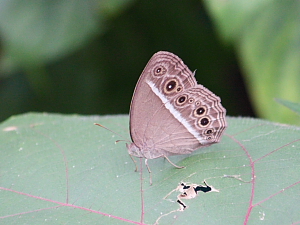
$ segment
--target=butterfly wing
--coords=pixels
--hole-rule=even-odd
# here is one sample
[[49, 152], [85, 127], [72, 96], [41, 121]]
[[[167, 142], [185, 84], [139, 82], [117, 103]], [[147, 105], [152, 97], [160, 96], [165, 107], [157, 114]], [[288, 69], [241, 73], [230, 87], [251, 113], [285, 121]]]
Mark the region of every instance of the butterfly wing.
[[[194, 140], [198, 140], [199, 144], [196, 148], [193, 148], [193, 145], [189, 146], [191, 151], [193, 151], [198, 148], [211, 145], [211, 144], [219, 142], [221, 137], [227, 126], [227, 123], [225, 117], [226, 111], [223, 107], [220, 102], [220, 98], [214, 94], [206, 88], [201, 85], [196, 85], [195, 87], [187, 89], [184, 93], [180, 93], [170, 100], [170, 104], [173, 106], [175, 111], [176, 111], [175, 115], [181, 115], [176, 118], [186, 129], [189, 133], [193, 134]], [[176, 140], [181, 143], [177, 144], [180, 149], [180, 146], [184, 147], [185, 144], [189, 145], [190, 141], [185, 140], [179, 135]], [[168, 148], [169, 155], [174, 154], [178, 154], [178, 149], [174, 148]]]
[[[216, 123], [214, 118], [221, 121], [221, 127], [226, 126], [225, 115], [225, 110], [220, 104], [220, 99], [207, 89], [201, 85], [197, 85], [194, 75], [182, 61], [178, 56], [168, 52], [157, 52], [149, 61], [141, 75], [136, 87], [131, 104], [130, 113], [130, 129], [131, 137], [134, 143], [140, 150], [143, 154], [145, 158], [154, 158], [176, 154], [187, 154], [202, 146], [210, 144], [219, 141], [218, 132], [224, 128], [215, 128], [210, 130], [206, 136], [203, 136], [203, 132]], [[198, 116], [195, 112], [203, 104], [208, 105], [202, 108], [207, 111]], [[199, 128], [199, 122], [202, 118], [202, 124]], [[215, 112], [212, 108], [217, 106]], [[214, 133], [216, 138], [212, 139]], [[208, 113], [214, 114], [209, 116]]]

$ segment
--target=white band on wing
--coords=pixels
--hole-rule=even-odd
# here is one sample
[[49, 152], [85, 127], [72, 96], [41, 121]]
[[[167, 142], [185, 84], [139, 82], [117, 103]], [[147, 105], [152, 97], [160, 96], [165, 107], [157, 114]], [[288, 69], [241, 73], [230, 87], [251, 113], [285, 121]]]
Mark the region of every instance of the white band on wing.
[[157, 95], [165, 106], [170, 112], [189, 132], [198, 140], [200, 144], [204, 144], [203, 145], [207, 143], [207, 141], [201, 137], [197, 131], [190, 125], [186, 119], [181, 116], [181, 115], [168, 100], [159, 90], [152, 81], [147, 80], [146, 82], [150, 87], [153, 92]]

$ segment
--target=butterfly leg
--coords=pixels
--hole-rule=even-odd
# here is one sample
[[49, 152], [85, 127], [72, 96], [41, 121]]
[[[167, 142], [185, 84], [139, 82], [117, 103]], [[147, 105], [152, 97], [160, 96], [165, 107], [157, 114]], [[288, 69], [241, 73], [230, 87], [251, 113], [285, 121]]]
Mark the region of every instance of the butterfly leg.
[[138, 169], [137, 166], [136, 162], [133, 157], [133, 156], [129, 154], [131, 158], [135, 165], [135, 171], [136, 173]]
[[148, 159], [145, 159], [145, 164], [149, 173], [149, 180], [151, 186], [152, 184], [152, 173], [148, 164]]
[[168, 162], [175, 167], [181, 169], [182, 168], [186, 168], [183, 166], [178, 166], [172, 162], [170, 160], [167, 156], [162, 156], [166, 159], [167, 159]]

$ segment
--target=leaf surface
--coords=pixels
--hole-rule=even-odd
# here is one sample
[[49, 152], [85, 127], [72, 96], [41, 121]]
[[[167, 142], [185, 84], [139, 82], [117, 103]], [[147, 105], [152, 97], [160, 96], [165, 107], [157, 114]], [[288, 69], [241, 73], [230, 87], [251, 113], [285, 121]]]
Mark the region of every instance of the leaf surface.
[[[128, 124], [128, 116], [88, 116], [29, 113], [12, 117], [0, 125], [0, 224], [41, 224], [46, 222], [50, 224], [78, 223], [87, 224], [153, 224], [158, 220], [159, 224], [295, 224], [300, 221], [300, 172], [300, 128], [250, 118], [228, 118], [229, 125], [220, 143], [196, 151], [190, 155], [173, 156], [169, 158], [179, 166], [185, 166], [185, 169], [176, 169], [164, 159], [148, 160], [153, 176], [153, 185], [149, 186], [149, 175], [144, 165], [144, 161], [138, 159], [139, 172], [134, 172], [134, 165], [129, 156], [124, 143], [114, 141], [123, 139], [93, 124], [99, 123], [129, 139]], [[199, 193], [195, 199], [183, 200], [188, 207], [184, 212], [176, 211], [180, 206], [176, 202], [178, 193], [174, 192], [164, 199], [166, 195], [176, 188], [179, 182], [190, 182], [202, 185], [204, 180], [220, 192]]]

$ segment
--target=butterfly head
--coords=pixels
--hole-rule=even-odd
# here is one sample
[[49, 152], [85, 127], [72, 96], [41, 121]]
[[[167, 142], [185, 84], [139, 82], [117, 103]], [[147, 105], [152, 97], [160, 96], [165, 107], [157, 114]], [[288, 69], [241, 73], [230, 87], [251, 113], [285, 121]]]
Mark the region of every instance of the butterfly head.
[[133, 143], [126, 143], [126, 146], [128, 150], [128, 153], [133, 156], [140, 158], [144, 158], [144, 156], [141, 151], [139, 147], [137, 146], [132, 142]]

